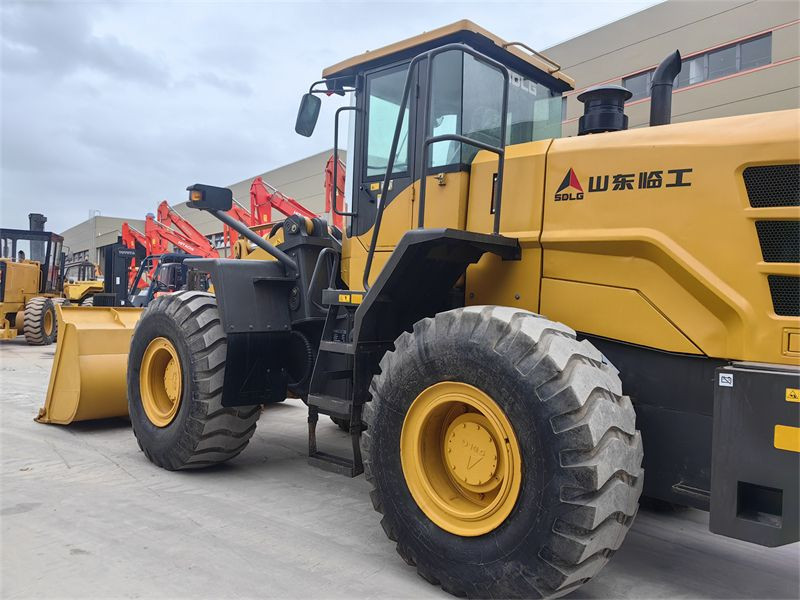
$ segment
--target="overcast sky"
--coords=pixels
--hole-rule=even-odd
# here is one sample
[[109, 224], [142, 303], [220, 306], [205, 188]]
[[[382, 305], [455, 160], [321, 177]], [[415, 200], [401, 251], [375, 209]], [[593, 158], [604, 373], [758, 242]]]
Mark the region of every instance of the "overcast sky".
[[61, 231], [82, 221], [95, 209], [104, 215], [141, 218], [164, 198], [173, 204], [186, 200], [185, 186], [195, 182], [226, 185], [332, 147], [332, 115], [339, 99], [326, 99], [314, 137], [296, 136], [293, 127], [299, 98], [326, 66], [351, 56], [466, 17], [506, 39], [523, 41], [536, 48], [545, 48], [656, 3], [652, 0], [617, 2], [475, 2], [368, 3], [170, 2], [48, 2], [3, 0], [2, 7], [2, 104], [0, 196], [0, 226], [26, 228], [28, 212], [43, 212], [48, 218], [47, 229]]

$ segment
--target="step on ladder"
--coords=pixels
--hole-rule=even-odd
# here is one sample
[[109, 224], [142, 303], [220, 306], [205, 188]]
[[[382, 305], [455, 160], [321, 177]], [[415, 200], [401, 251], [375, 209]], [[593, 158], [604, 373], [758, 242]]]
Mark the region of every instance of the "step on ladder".
[[[318, 355], [312, 376], [307, 403], [308, 407], [309, 464], [329, 471], [354, 477], [364, 472], [360, 448], [360, 435], [363, 428], [361, 417], [362, 404], [353, 400], [353, 379], [356, 348], [350, 337], [356, 311], [365, 293], [346, 290], [327, 289], [322, 291], [322, 303], [329, 308], [323, 331]], [[348, 458], [318, 450], [316, 436], [316, 427], [320, 413], [349, 422], [349, 431], [352, 453]]]

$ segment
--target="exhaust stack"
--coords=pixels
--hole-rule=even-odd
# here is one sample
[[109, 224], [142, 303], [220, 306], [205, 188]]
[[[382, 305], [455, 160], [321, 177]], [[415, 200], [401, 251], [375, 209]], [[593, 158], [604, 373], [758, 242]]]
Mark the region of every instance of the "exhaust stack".
[[673, 84], [681, 69], [681, 55], [677, 49], [675, 52], [667, 56], [658, 66], [653, 76], [651, 87], [650, 126], [670, 124], [671, 120], [671, 103]]

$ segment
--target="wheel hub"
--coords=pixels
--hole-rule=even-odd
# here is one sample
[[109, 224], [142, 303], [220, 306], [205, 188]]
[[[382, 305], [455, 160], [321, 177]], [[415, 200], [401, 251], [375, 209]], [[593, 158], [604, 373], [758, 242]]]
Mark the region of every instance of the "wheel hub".
[[142, 358], [139, 381], [143, 409], [149, 421], [156, 427], [166, 427], [173, 421], [180, 407], [182, 388], [182, 371], [178, 354], [171, 341], [163, 337], [156, 337], [149, 343]]
[[482, 535], [500, 526], [511, 513], [519, 495], [522, 476], [521, 452], [510, 422], [501, 407], [483, 391], [466, 383], [446, 381], [432, 385], [421, 392], [408, 409], [401, 432], [400, 449], [403, 472], [409, 491], [419, 507], [432, 522], [447, 532], [462, 536]]
[[180, 391], [180, 368], [174, 359], [170, 358], [164, 373], [164, 384], [166, 393], [171, 402], [175, 403], [178, 399]]
[[447, 429], [446, 438], [446, 459], [452, 475], [463, 485], [473, 488], [480, 487], [493, 479], [495, 484], [500, 482], [495, 477], [497, 471], [498, 457], [497, 446], [489, 430], [480, 423], [480, 415], [473, 413], [467, 413], [455, 419]]

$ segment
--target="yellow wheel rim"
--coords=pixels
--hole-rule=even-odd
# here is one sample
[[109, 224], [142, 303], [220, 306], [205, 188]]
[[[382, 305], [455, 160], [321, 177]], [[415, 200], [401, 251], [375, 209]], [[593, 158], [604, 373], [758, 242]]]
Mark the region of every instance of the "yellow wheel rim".
[[459, 536], [477, 536], [490, 532], [503, 523], [515, 506], [520, 490], [522, 467], [519, 445], [510, 423], [502, 409], [487, 394], [468, 384], [457, 382], [441, 382], [427, 388], [414, 400], [407, 413], [402, 427], [400, 444], [402, 468], [407, 485], [416, 503], [431, 521], [444, 530]]
[[46, 336], [52, 335], [54, 322], [53, 317], [53, 312], [49, 310], [45, 310], [43, 324], [43, 329]]
[[157, 337], [150, 342], [145, 351], [141, 364], [139, 379], [142, 402], [145, 413], [152, 424], [158, 427], [165, 427], [171, 423], [179, 409], [182, 390], [182, 371], [178, 355], [172, 343], [164, 337]]

